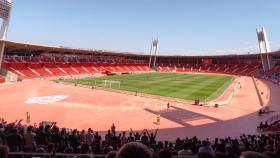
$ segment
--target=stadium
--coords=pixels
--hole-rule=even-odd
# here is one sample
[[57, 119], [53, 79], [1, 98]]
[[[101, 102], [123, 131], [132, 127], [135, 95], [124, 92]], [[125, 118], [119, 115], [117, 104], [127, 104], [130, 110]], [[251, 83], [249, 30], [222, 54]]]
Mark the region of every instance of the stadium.
[[[246, 157], [246, 152], [251, 151], [262, 153], [264, 157], [274, 156], [279, 157], [280, 151], [280, 136], [276, 133], [280, 131], [279, 121], [280, 73], [280, 50], [271, 51], [265, 27], [258, 29], [254, 38], [258, 41], [259, 52], [243, 54], [195, 55], [182, 55], [162, 54], [157, 50], [161, 43], [156, 37], [152, 39], [149, 52], [145, 54], [132, 52], [86, 49], [19, 42], [6, 39], [8, 27], [13, 5], [11, 0], [0, 0], [2, 24], [0, 44], [1, 48], [0, 61], [0, 124], [1, 130], [0, 135], [1, 155], [9, 148], [8, 157], [30, 157], [34, 156], [43, 157], [47, 156], [62, 157], [88, 156], [103, 157], [110, 151], [116, 151], [117, 157], [137, 157], [128, 154], [134, 153], [140, 157], [149, 157], [149, 152], [144, 156], [133, 150], [133, 142], [141, 142], [137, 144], [142, 148], [152, 149], [154, 157], [200, 157], [203, 149], [208, 152], [206, 157], [230, 156], [239, 157], [240, 154]], [[125, 152], [130, 147], [132, 152]], [[180, 151], [189, 152], [182, 155]], [[144, 148], [140, 144], [145, 144]]]

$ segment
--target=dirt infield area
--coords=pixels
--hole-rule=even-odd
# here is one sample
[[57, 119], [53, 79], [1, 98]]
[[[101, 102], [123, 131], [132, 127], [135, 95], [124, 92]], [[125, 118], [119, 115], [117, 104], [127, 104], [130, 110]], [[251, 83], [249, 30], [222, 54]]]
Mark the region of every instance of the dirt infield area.
[[[132, 95], [87, 88], [61, 84], [46, 79], [42, 79], [19, 82], [11, 84], [0, 85], [0, 116], [9, 121], [13, 121], [19, 119], [25, 119], [25, 112], [31, 113], [31, 124], [43, 121], [54, 121], [61, 127], [83, 129], [91, 128], [104, 134], [107, 129], [114, 123], [117, 131], [127, 131], [131, 128], [134, 130], [151, 129], [159, 128], [158, 137], [159, 140], [167, 139], [172, 140], [178, 137], [184, 138], [196, 135], [201, 138], [210, 138], [231, 136], [236, 137], [243, 133], [250, 134], [257, 133], [256, 128], [259, 123], [278, 113], [280, 106], [277, 105], [280, 92], [280, 88], [267, 81], [257, 80], [255, 85], [252, 77], [242, 77], [241, 88], [237, 89], [229, 105], [217, 107], [212, 107], [196, 106], [188, 103], [170, 102], [170, 109], [167, 108], [167, 101], [159, 99], [136, 96]], [[269, 105], [270, 109], [277, 112], [268, 114], [264, 116], [258, 116], [257, 112], [262, 106]], [[156, 124], [156, 115], [161, 114], [160, 124]]]

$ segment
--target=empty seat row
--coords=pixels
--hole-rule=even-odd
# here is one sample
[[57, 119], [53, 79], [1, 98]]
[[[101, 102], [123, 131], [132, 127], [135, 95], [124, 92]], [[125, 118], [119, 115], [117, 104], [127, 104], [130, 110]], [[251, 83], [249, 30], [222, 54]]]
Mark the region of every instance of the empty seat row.
[[24, 79], [35, 78], [55, 76], [61, 76], [74, 75], [87, 74], [107, 72], [113, 73], [134, 72], [145, 71], [149, 71], [149, 67], [148, 66], [144, 64], [118, 63], [74, 63], [52, 62], [5, 62], [1, 65], [8, 70], [16, 74], [19, 78]]
[[158, 66], [158, 71], [165, 72], [169, 72], [173, 71], [180, 72], [195, 72], [214, 73], [235, 74], [238, 75], [252, 75], [257, 71], [261, 69], [261, 66], [259, 65], [250, 66], [248, 65], [234, 65], [218, 64], [214, 64], [212, 65], [198, 65], [178, 67], [174, 66]]
[[0, 77], [0, 84], [5, 82], [5, 78], [1, 76]]

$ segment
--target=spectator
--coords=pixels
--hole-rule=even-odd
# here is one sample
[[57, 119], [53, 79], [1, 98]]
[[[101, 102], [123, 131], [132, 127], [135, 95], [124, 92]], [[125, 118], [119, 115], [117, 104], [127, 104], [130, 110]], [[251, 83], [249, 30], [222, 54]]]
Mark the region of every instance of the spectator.
[[277, 154], [273, 152], [271, 152], [265, 151], [267, 152], [262, 153], [269, 158], [280, 158], [280, 156]]
[[213, 158], [213, 155], [208, 152], [200, 152], [197, 154], [197, 158]]
[[88, 143], [86, 144], [91, 145], [94, 141], [94, 134], [93, 136], [91, 128], [89, 128], [87, 133], [85, 135], [85, 143]]
[[238, 153], [234, 153], [233, 150], [232, 146], [228, 145], [227, 144], [225, 149], [226, 153], [226, 157], [229, 158], [238, 158], [238, 154], [237, 156]]
[[33, 131], [33, 127], [32, 126], [28, 126], [27, 131], [24, 135], [24, 139], [25, 145], [24, 144], [25, 151], [30, 152], [35, 151], [36, 147], [36, 135], [37, 134], [33, 133], [32, 129]]
[[94, 140], [95, 144], [99, 144], [100, 146], [102, 138], [101, 137], [98, 132], [95, 132], [94, 136]]
[[128, 143], [121, 147], [118, 153], [117, 154], [116, 158], [151, 158], [153, 157], [151, 152], [150, 149], [146, 146], [140, 143], [135, 142], [131, 142], [129, 143]]
[[144, 132], [142, 137], [141, 138], [141, 142], [146, 145], [148, 144], [149, 139], [147, 135], [146, 134], [148, 133]]
[[189, 150], [189, 145], [186, 143], [183, 144], [183, 149], [179, 151], [178, 152], [178, 156], [188, 156], [192, 155], [192, 153], [190, 149]]
[[156, 144], [156, 137], [158, 130], [157, 128], [154, 135], [153, 133], [149, 134], [149, 133], [146, 129], [146, 131], [148, 135], [149, 139], [149, 143], [152, 144]]
[[115, 151], [110, 151], [110, 152], [106, 154], [106, 158], [116, 158], [117, 152]]
[[214, 158], [227, 158], [226, 154], [221, 152], [216, 152]]
[[213, 155], [213, 150], [211, 146], [208, 144], [210, 143], [204, 140], [202, 143], [202, 145], [199, 149], [199, 152], [208, 153], [212, 155]]
[[121, 138], [120, 139], [121, 145], [123, 145], [127, 143], [127, 139], [125, 135], [125, 132], [123, 132]]
[[263, 154], [251, 151], [246, 151], [248, 152], [242, 152], [240, 156], [240, 158], [269, 158]]
[[7, 143], [11, 152], [16, 152], [21, 151], [23, 144], [23, 139], [22, 137], [18, 132], [17, 128], [12, 128], [12, 131], [10, 135], [8, 135], [7, 139]]
[[114, 122], [111, 127], [111, 130], [113, 134], [116, 133], [116, 128], [114, 124]]
[[127, 139], [128, 142], [132, 142], [135, 141], [134, 136], [133, 138], [132, 132], [130, 132], [129, 137]]
[[0, 158], [8, 158], [9, 150], [8, 146], [0, 145]]
[[162, 158], [172, 158], [172, 155], [170, 151], [166, 149], [163, 149], [159, 151], [159, 156], [157, 157]]
[[40, 126], [39, 127], [39, 128], [36, 134], [36, 139], [37, 145], [44, 146], [46, 146], [48, 142], [47, 136], [46, 135], [44, 131], [44, 127], [42, 125]]

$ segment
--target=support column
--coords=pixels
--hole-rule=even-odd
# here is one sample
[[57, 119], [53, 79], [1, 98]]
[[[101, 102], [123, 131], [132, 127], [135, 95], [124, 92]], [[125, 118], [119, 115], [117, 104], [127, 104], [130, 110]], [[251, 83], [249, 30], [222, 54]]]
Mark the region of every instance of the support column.
[[4, 41], [6, 37], [8, 29], [9, 22], [10, 18], [10, 14], [12, 6], [12, 0], [0, 0], [0, 6], [1, 10], [0, 17], [1, 18], [3, 19], [1, 28], [0, 33], [0, 39], [3, 40], [1, 44], [0, 45], [0, 70], [1, 68], [1, 67], [3, 59], [5, 48], [5, 43]]

